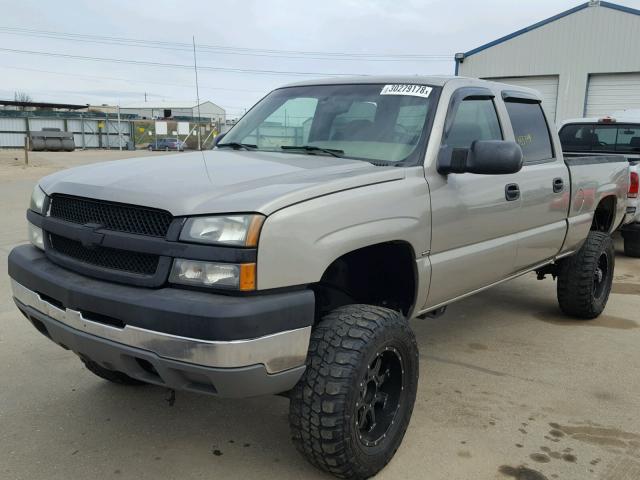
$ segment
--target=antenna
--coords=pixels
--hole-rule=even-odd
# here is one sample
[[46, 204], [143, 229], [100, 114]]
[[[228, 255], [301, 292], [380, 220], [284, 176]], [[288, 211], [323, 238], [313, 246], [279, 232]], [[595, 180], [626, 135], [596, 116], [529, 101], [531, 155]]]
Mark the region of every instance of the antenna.
[[200, 106], [199, 91], [197, 66], [196, 51], [195, 36], [193, 36], [193, 49], [194, 63], [195, 79], [197, 102], [197, 107], [198, 115], [197, 128], [198, 150], [202, 150], [201, 139], [201, 134], [200, 117], [201, 119]]

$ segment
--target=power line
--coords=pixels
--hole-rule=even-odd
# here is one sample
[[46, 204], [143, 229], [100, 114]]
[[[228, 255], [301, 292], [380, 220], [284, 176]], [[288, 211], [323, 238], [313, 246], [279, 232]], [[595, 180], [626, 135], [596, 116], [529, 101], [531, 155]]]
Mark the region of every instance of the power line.
[[[78, 77], [102, 80], [113, 80], [131, 83], [178, 87], [185, 88], [190, 88], [186, 84], [170, 83], [153, 81], [137, 80], [132, 78], [116, 77], [65, 72], [61, 72], [48, 70], [2, 65], [0, 65], [0, 68], [26, 71], [51, 74], [72, 77]], [[216, 87], [204, 85], [200, 85], [200, 89], [254, 93], [264, 94], [266, 90], [258, 90], [240, 89], [220, 87]]]
[[[36, 96], [42, 96], [44, 95], [49, 96], [66, 97], [70, 96], [84, 98], [88, 97], [86, 93], [78, 92], [71, 92], [55, 90], [29, 89], [30, 93], [36, 94]], [[246, 111], [248, 107], [231, 106], [224, 104], [213, 102], [225, 110], [226, 113], [234, 112], [239, 113]], [[13, 95], [16, 90], [8, 89], [0, 89], [0, 92], [4, 95]], [[168, 98], [172, 101], [177, 101], [177, 100], [167, 97], [161, 95], [153, 94], [154, 97], [159, 97], [164, 99]], [[120, 106], [124, 109], [131, 108], [129, 104], [126, 102]], [[96, 107], [100, 105], [83, 102], [79, 102], [82, 104], [86, 103], [88, 105]], [[150, 101], [148, 105], [152, 105], [154, 101]], [[139, 104], [134, 103], [136, 109]], [[177, 99], [181, 101], [185, 99]]]
[[[452, 54], [400, 54], [366, 53], [328, 52], [289, 50], [274, 50], [227, 46], [198, 44], [197, 49], [205, 53], [218, 54], [301, 59], [357, 61], [390, 62], [436, 61], [448, 60], [452, 58]], [[162, 49], [166, 50], [189, 51], [191, 46], [185, 43], [135, 39], [129, 38], [47, 31], [10, 27], [0, 27], [0, 33], [62, 40], [86, 43], [93, 43]]]
[[[45, 56], [97, 62], [104, 62], [136, 65], [145, 66], [173, 68], [187, 69], [191, 69], [193, 65], [145, 61], [113, 58], [86, 56], [39, 51], [25, 50], [4, 48], [0, 48], [0, 52], [30, 55]], [[351, 76], [358, 74], [342, 73], [312, 72], [284, 71], [232, 68], [224, 67], [201, 66], [200, 69], [205, 70], [222, 72], [252, 74], [273, 75], [320, 76]]]

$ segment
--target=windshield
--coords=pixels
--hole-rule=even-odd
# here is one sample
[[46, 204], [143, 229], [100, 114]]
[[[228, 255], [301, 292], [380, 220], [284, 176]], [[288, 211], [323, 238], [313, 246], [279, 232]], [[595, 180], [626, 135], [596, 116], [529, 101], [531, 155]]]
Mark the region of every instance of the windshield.
[[564, 151], [584, 151], [622, 153], [640, 153], [640, 125], [624, 124], [579, 123], [581, 124], [568, 124], [562, 127], [559, 133], [560, 139]]
[[272, 92], [247, 113], [225, 136], [218, 145], [255, 150], [317, 155], [329, 155], [392, 164], [417, 162], [428, 134], [427, 125], [436, 104], [435, 87], [424, 85], [410, 85], [359, 84], [355, 85], [326, 85], [282, 88]]

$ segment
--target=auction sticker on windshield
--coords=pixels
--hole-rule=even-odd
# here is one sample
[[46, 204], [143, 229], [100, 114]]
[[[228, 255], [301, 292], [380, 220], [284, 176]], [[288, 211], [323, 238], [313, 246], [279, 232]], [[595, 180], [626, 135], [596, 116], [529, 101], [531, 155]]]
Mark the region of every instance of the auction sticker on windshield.
[[428, 98], [432, 90], [432, 88], [425, 85], [407, 84], [389, 84], [385, 85], [379, 95], [403, 95], [416, 96], [426, 98]]

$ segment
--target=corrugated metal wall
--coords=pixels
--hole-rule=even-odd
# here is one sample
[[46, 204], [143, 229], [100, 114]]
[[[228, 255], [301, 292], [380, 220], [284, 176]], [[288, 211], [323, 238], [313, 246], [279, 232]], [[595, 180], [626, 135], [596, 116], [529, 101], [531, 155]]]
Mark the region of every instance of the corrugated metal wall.
[[[20, 148], [24, 146], [24, 140], [27, 131], [39, 131], [45, 128], [57, 128], [63, 131], [73, 132], [76, 148], [113, 148], [126, 147], [129, 141], [133, 122], [126, 120], [121, 120], [119, 133], [118, 128], [118, 122], [113, 119], [90, 118], [82, 119], [76, 117], [66, 119], [59, 116], [49, 118], [41, 115], [30, 117], [25, 117], [23, 112], [15, 112], [16, 117], [6, 116], [0, 117], [0, 148]], [[12, 115], [4, 111], [3, 115]]]
[[605, 73], [640, 72], [640, 55], [637, 47], [640, 43], [640, 15], [621, 11], [603, 5], [587, 7], [549, 23], [467, 56], [459, 66], [458, 74], [463, 76], [484, 78], [493, 77], [519, 77], [549, 75], [559, 75], [556, 121], [583, 116], [587, 100], [587, 82], [589, 75]]
[[24, 118], [0, 118], [0, 133], [0, 144], [0, 148], [7, 147], [20, 146], [24, 145], [26, 123]]
[[542, 105], [550, 121], [555, 123], [556, 117], [556, 112], [558, 88], [558, 76], [529, 76], [525, 77], [510, 77], [488, 78], [489, 80], [535, 89], [540, 93], [542, 100]]

